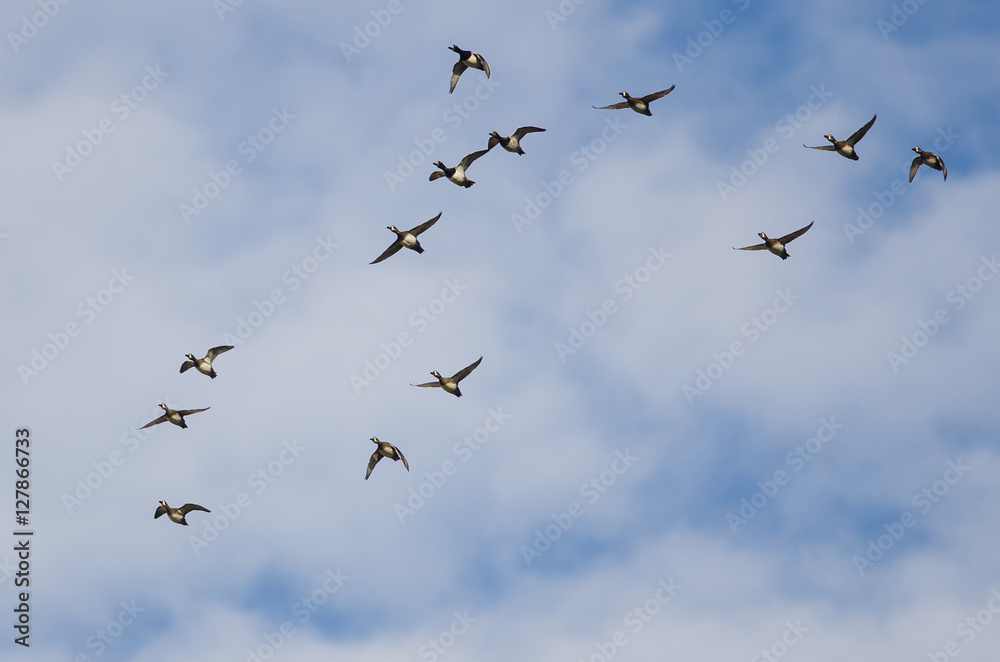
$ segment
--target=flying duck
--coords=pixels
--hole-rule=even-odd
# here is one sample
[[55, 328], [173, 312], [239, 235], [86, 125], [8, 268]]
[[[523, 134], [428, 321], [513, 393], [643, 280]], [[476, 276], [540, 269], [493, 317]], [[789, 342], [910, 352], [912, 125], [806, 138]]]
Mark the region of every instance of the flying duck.
[[377, 447], [370, 457], [365, 478], [367, 480], [376, 464], [384, 457], [397, 461], [402, 460], [405, 468], [409, 472], [408, 462], [401, 452], [393, 445], [379, 440], [378, 438], [373, 436], [370, 440], [377, 444]]
[[440, 212], [435, 217], [407, 231], [400, 231], [393, 224], [386, 228], [396, 234], [397, 238], [383, 253], [370, 264], [374, 264], [382, 261], [393, 255], [402, 248], [405, 247], [420, 253], [425, 252], [416, 237], [429, 228], [441, 217], [442, 213]]
[[234, 348], [234, 346], [218, 346], [209, 349], [205, 357], [201, 359], [197, 359], [193, 354], [189, 353], [185, 355], [189, 360], [182, 363], [179, 373], [183, 373], [193, 367], [203, 374], [207, 375], [212, 379], [216, 378], [217, 374], [211, 364], [218, 355]]
[[441, 170], [432, 173], [429, 178], [429, 181], [433, 181], [438, 178], [442, 177], [446, 177], [455, 184], [468, 188], [472, 186], [475, 182], [467, 178], [465, 171], [473, 162], [488, 152], [491, 148], [474, 152], [467, 155], [462, 159], [458, 165], [453, 168], [447, 167], [440, 160], [433, 164]]
[[626, 101], [602, 107], [593, 107], [596, 109], [618, 109], [631, 108], [636, 112], [648, 116], [652, 115], [648, 107], [651, 102], [668, 94], [676, 87], [673, 84], [670, 88], [641, 97], [632, 97], [625, 90], [619, 93]]
[[154, 519], [158, 518], [166, 513], [170, 520], [181, 525], [188, 526], [185, 515], [194, 510], [203, 511], [207, 513], [212, 512], [202, 506], [190, 503], [185, 504], [179, 508], [168, 507], [170, 506], [162, 499], [154, 514]]
[[188, 410], [175, 410], [171, 409], [163, 402], [158, 405], [163, 409], [165, 413], [159, 417], [143, 426], [139, 429], [143, 429], [168, 421], [182, 428], [188, 428], [183, 417], [193, 414], [205, 411], [211, 407]]
[[808, 148], [827, 151], [834, 151], [847, 158], [854, 160], [860, 160], [854, 149], [854, 145], [862, 139], [874, 123], [877, 117], [877, 113], [870, 121], [854, 133], [846, 140], [838, 141], [830, 133], [823, 136], [833, 144], [820, 146], [803, 146]]
[[447, 392], [459, 397], [462, 395], [458, 385], [459, 382], [470, 374], [481, 362], [484, 357], [480, 357], [478, 360], [456, 373], [451, 377], [443, 377], [436, 369], [430, 373], [439, 381], [412, 385], [420, 387], [441, 387]]
[[532, 126], [524, 126], [518, 128], [513, 134], [508, 137], [502, 137], [496, 131], [490, 132], [490, 138], [488, 142], [488, 148], [491, 148], [499, 144], [507, 151], [521, 155], [525, 153], [520, 146], [520, 141], [527, 133], [540, 132], [544, 132], [545, 129]]
[[909, 174], [909, 180], [911, 183], [920, 165], [926, 165], [936, 170], [943, 172], [945, 182], [947, 178], [947, 170], [942, 158], [931, 152], [921, 150], [918, 146], [911, 149], [918, 155], [912, 161]]
[[740, 248], [735, 250], [767, 250], [785, 260], [789, 255], [786, 250], [785, 245], [803, 234], [812, 227], [813, 222], [810, 222], [807, 226], [781, 237], [777, 239], [770, 238], [763, 232], [757, 233], [763, 239], [764, 243]]
[[457, 45], [453, 45], [448, 48], [458, 54], [459, 58], [458, 62], [454, 66], [452, 72], [449, 93], [453, 93], [459, 78], [464, 71], [468, 68], [473, 68], [483, 70], [488, 79], [490, 76], [490, 71], [489, 66], [483, 57], [477, 53], [461, 49]]

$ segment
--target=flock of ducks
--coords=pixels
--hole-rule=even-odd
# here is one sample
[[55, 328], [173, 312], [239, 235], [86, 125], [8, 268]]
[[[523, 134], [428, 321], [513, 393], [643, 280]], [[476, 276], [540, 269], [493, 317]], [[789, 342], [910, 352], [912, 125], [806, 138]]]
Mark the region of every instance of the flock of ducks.
[[[546, 131], [531, 125], [518, 127], [511, 135], [504, 137], [494, 130], [490, 134], [486, 149], [469, 153], [454, 167], [445, 166], [440, 160], [433, 164], [439, 169], [429, 175], [429, 182], [444, 177], [457, 185], [468, 188], [476, 183], [465, 174], [471, 164], [498, 145], [508, 152], [525, 155], [520, 142], [527, 134]], [[404, 248], [423, 253], [418, 237], [433, 226], [442, 217], [440, 213], [410, 230], [402, 231], [392, 225], [386, 227], [397, 237], [371, 264], [381, 263]], [[832, 144], [817, 146], [802, 146], [812, 149], [835, 152], [848, 159], [859, 161], [855, 146], [869, 131], [877, 119], [877, 114], [845, 140], [837, 140], [830, 133], [824, 136]], [[454, 45], [448, 47], [460, 57], [452, 69], [449, 93], [453, 93], [462, 74], [468, 69], [482, 70], [489, 79], [490, 67], [481, 55]], [[626, 91], [619, 92], [624, 101], [595, 108], [601, 110], [629, 109], [646, 116], [652, 116], [649, 105], [672, 92], [676, 86], [672, 85], [666, 89], [635, 98]], [[757, 233], [764, 242], [736, 249], [750, 251], [766, 250], [784, 260], [789, 256], [786, 245], [812, 228], [812, 223], [778, 238], [770, 238], [763, 232]], [[463, 396], [458, 384], [483, 362], [481, 358], [447, 378], [435, 369], [430, 373], [437, 381], [410, 385], [418, 387], [437, 387], [457, 397]], [[218, 376], [212, 364], [219, 355], [234, 348], [225, 345], [210, 348], [203, 359], [188, 353], [180, 368], [180, 374], [192, 368], [213, 379]], [[398, 448], [373, 436], [370, 440], [377, 445], [369, 459], [365, 480], [369, 478], [375, 466], [383, 458], [400, 461], [409, 472], [409, 463]], [[154, 519], [166, 514], [171, 521], [187, 526], [186, 515], [192, 511], [211, 512], [199, 504], [189, 503], [175, 509], [162, 499], [154, 514]], [[175, 410], [160, 402], [164, 413], [139, 429], [167, 422], [187, 429], [185, 417], [205, 411], [210, 408]], [[947, 180], [947, 170], [943, 160], [936, 154], [914, 147], [915, 154], [909, 173], [911, 183], [920, 165], [924, 165], [941, 172]]]

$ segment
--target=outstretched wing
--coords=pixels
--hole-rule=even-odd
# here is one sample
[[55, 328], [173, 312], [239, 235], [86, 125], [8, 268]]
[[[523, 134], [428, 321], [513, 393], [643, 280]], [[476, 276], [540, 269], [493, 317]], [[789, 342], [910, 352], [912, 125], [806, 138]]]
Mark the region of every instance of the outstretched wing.
[[538, 132], [544, 132], [545, 129], [532, 126], [523, 126], [525, 127], [520, 127], [512, 134], [514, 138], [519, 141], [525, 135], [529, 133]]
[[[187, 370], [195, 366], [195, 362], [188, 360], [184, 362], [180, 368], [180, 373], [184, 373]], [[911, 179], [912, 182], [912, 176]]]
[[179, 508], [179, 509], [183, 516], [194, 510], [206, 512], [212, 512], [205, 508], [197, 504], [188, 503]]
[[437, 178], [444, 177], [446, 176], [444, 172], [440, 170], [435, 170], [429, 177], [429, 181], [433, 181], [437, 179]]
[[382, 457], [377, 448], [372, 454], [369, 460], [365, 480], [368, 479], [373, 469]]
[[647, 104], [654, 100], [661, 98], [672, 92], [676, 85], [672, 85], [670, 88], [641, 97], [641, 100]]
[[399, 458], [403, 463], [407, 471], [409, 471], [409, 468], [408, 463], [404, 455], [399, 450], [399, 449], [394, 446], [393, 447]]
[[836, 147], [833, 145], [811, 146], [807, 146], [803, 144], [803, 146], [812, 149], [827, 151], [835, 151]]
[[917, 172], [919, 167], [922, 163], [922, 159], [920, 155], [918, 155], [912, 160], [909, 172], [909, 182], [912, 182]]
[[940, 163], [944, 178], [945, 182], [947, 178], [947, 169], [943, 160], [938, 155], [938, 162]]
[[140, 428], [138, 429], [144, 429], [160, 423], [166, 422], [168, 419], [166, 414], [165, 414], [148, 423]]
[[491, 135], [488, 141], [488, 149], [492, 149], [495, 146], [500, 143], [499, 139], [492, 135]]
[[468, 169], [471, 164], [476, 160], [490, 151], [490, 147], [486, 149], [474, 152], [467, 155], [462, 159], [459, 165], [463, 170]]
[[417, 236], [419, 235], [435, 224], [442, 214], [440, 211], [436, 216], [421, 224], [415, 227], [409, 231], [411, 235]]
[[449, 93], [453, 93], [454, 90], [461, 75], [468, 67], [460, 60], [454, 66], [452, 71], [450, 87]]
[[759, 244], [738, 248], [734, 247], [733, 246], [734, 250], [766, 250], [768, 246], [764, 243]]
[[428, 383], [417, 384], [415, 385], [411, 384], [411, 386], [424, 387], [439, 387], [441, 386], [440, 382], [436, 381], [432, 382], [428, 382]]
[[382, 254], [369, 264], [379, 263], [384, 260], [393, 255], [401, 249], [402, 245], [401, 241], [397, 240], [392, 243]]
[[460, 381], [470, 374], [482, 361], [483, 357], [481, 356], [478, 360], [456, 373], [452, 378], [453, 381], [458, 382]]
[[207, 407], [205, 408], [196, 409], [188, 410], [178, 410], [178, 414], [182, 416], [187, 416], [196, 413], [202, 412], [211, 408]]
[[167, 512], [166, 508], [161, 504], [162, 505], [159, 505], [155, 511], [154, 515], [154, 519], [158, 518], [163, 515]]
[[848, 138], [846, 142], [853, 146], [857, 142], [861, 140], [872, 126], [877, 118], [877, 113], [871, 120]]
[[623, 109], [628, 107], [628, 102], [621, 102], [610, 105], [602, 107], [598, 107], [594, 106], [593, 108], [598, 109]]
[[808, 225], [784, 236], [777, 240], [783, 244], [786, 244], [795, 239], [803, 234], [811, 228], [814, 222], [810, 222]]
[[490, 69], [488, 64], [483, 56], [482, 56], [477, 53], [476, 55], [483, 66], [483, 70], [488, 79], [490, 76]]
[[234, 348], [234, 346], [218, 346], [212, 348], [208, 350], [207, 354], [207, 358], [210, 362], [214, 360], [216, 356], [220, 354], [230, 350]]

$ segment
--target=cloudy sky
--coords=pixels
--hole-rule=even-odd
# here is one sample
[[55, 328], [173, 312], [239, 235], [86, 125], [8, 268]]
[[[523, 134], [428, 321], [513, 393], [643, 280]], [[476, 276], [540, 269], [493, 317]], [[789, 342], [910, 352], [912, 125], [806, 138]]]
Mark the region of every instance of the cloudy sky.
[[[4, 453], [0, 505], [10, 525], [0, 558], [3, 604], [9, 616], [29, 590], [30, 650], [7, 624], [2, 649], [36, 660], [663, 660], [994, 660], [1000, 637], [998, 366], [1000, 115], [1000, 12], [989, 2], [577, 1], [479, 3], [186, 0], [148, 3], [11, 0], [0, 12], [4, 154], [0, 240]], [[429, 178], [437, 159], [449, 164], [526, 124], [546, 128], [523, 139], [523, 157], [496, 148], [471, 166], [472, 189]], [[15, 430], [30, 428], [30, 523], [15, 525]], [[442, 212], [422, 238], [423, 255], [406, 250], [370, 266], [394, 238], [385, 226], [412, 227]], [[451, 375], [483, 355], [483, 363], [462, 383], [463, 397], [412, 387], [434, 370]], [[855, 161], [801, 147], [848, 136], [877, 114]], [[448, 95], [453, 43], [484, 55], [492, 75], [469, 69]], [[732, 250], [812, 223], [789, 248], [791, 258]], [[185, 355], [236, 344], [216, 361], [217, 379], [178, 370]], [[594, 108], [675, 86], [652, 106], [652, 116]], [[372, 435], [399, 446], [410, 466], [384, 459], [365, 482]], [[182, 409], [211, 407], [179, 426], [136, 429], [160, 415], [160, 402]], [[204, 504], [184, 528], [152, 514], [160, 501]], [[949, 178], [926, 167], [907, 182], [914, 145], [940, 154]], [[32, 529], [29, 586], [16, 586], [18, 531]]]

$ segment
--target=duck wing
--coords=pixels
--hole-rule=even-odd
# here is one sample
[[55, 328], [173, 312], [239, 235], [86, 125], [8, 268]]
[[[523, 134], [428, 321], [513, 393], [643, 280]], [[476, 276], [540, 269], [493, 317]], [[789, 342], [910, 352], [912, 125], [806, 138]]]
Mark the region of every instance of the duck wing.
[[846, 141], [848, 144], [852, 146], [862, 139], [874, 123], [877, 117], [877, 113], [871, 120], [849, 137]]
[[376, 464], [378, 463], [382, 456], [381, 455], [377, 448], [370, 457], [365, 478], [367, 480]]
[[470, 374], [482, 361], [483, 357], [481, 356], [478, 360], [456, 373], [452, 378], [453, 381], [458, 382], [460, 381]]
[[138, 429], [144, 429], [167, 421], [168, 419], [167, 414], [164, 414]]
[[211, 408], [207, 407], [205, 408], [194, 409], [188, 410], [177, 410], [177, 413], [181, 416], [187, 416], [196, 413], [202, 412]]
[[407, 471], [409, 471], [408, 461], [406, 460], [405, 456], [401, 453], [397, 447], [393, 446], [393, 450], [395, 451], [399, 458], [403, 463]]
[[943, 160], [938, 155], [937, 159], [940, 165], [941, 165], [941, 169], [943, 173], [945, 182], [947, 179], [947, 169]]
[[181, 506], [178, 510], [184, 515], [185, 515], [194, 510], [206, 512], [212, 512], [205, 508], [197, 504], [188, 503]]
[[460, 60], [454, 65], [452, 72], [449, 93], [453, 93], [454, 90], [461, 75], [468, 67]]
[[462, 159], [458, 167], [462, 168], [464, 170], [468, 169], [473, 162], [490, 151], [490, 147], [486, 149], [474, 152], [467, 155]]
[[488, 79], [490, 76], [490, 68], [484, 57], [477, 53], [474, 54], [482, 65], [482, 69], [487, 77]]
[[734, 247], [733, 246], [734, 250], [765, 250], [769, 248], [766, 243], [759, 244], [738, 248]]
[[440, 170], [435, 170], [429, 177], [429, 181], [433, 181], [439, 178], [447, 176], [444, 172]]
[[594, 106], [593, 108], [598, 109], [623, 109], [628, 107], [628, 102], [621, 102], [602, 107], [598, 107]]
[[230, 350], [234, 348], [234, 346], [218, 346], [212, 348], [208, 350], [206, 358], [211, 362], [220, 354]]
[[808, 225], [784, 236], [779, 238], [778, 241], [783, 244], [786, 244], [795, 239], [803, 234], [811, 228], [814, 222], [810, 222]]
[[530, 126], [523, 126], [525, 127], [520, 127], [511, 135], [519, 141], [525, 135], [529, 133], [539, 132], [543, 132], [546, 130], [538, 127]]
[[415, 384], [411, 384], [411, 386], [422, 387], [439, 387], [441, 386], [440, 382], [436, 381], [432, 382], [431, 382], [419, 384], [413, 385]]
[[154, 515], [154, 519], [158, 518], [163, 515], [167, 513], [167, 511], [165, 507], [161, 504], [162, 505], [159, 505], [155, 511]]
[[919, 154], [912, 160], [909, 172], [909, 182], [912, 182], [919, 168], [922, 163], [922, 158]]
[[436, 216], [421, 224], [415, 227], [409, 231], [411, 235], [417, 236], [419, 235], [435, 224], [442, 214], [440, 211]]
[[650, 102], [665, 96], [674, 90], [675, 86], [673, 84], [670, 88], [641, 97], [641, 100], [648, 105]]
[[[187, 370], [195, 366], [195, 362], [188, 360], [184, 362], [180, 368], [180, 373], [184, 373]], [[912, 182], [912, 177], [911, 180]]]
[[808, 146], [803, 144], [803, 147], [806, 147], [812, 149], [827, 151], [834, 151], [837, 149], [834, 145]]
[[401, 240], [397, 239], [378, 257], [373, 261], [370, 264], [378, 263], [384, 260], [398, 252], [402, 248], [402, 244]]

